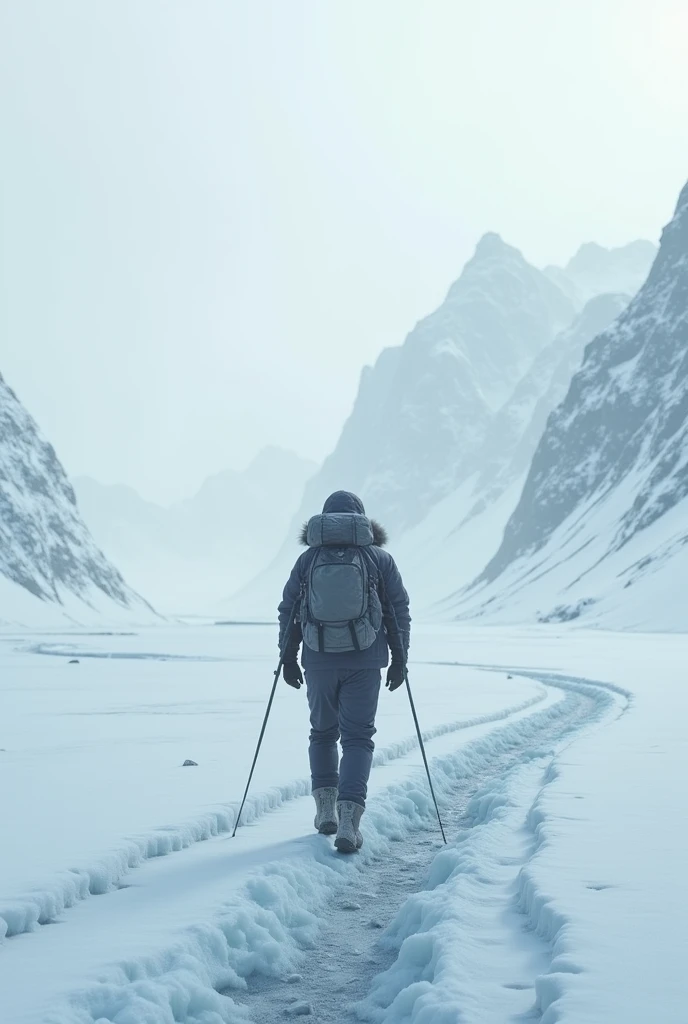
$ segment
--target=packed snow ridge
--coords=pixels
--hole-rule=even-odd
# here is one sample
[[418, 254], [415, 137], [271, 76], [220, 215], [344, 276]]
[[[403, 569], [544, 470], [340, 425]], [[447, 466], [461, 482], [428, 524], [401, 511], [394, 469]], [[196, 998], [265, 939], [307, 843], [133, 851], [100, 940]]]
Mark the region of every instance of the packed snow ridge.
[[95, 544], [79, 513], [74, 492], [52, 446], [43, 438], [35, 422], [0, 375], [0, 621], [25, 622], [72, 619], [78, 621], [90, 620], [102, 613], [132, 612], [144, 621], [153, 618], [153, 611], [125, 582], [119, 571], [111, 564]]

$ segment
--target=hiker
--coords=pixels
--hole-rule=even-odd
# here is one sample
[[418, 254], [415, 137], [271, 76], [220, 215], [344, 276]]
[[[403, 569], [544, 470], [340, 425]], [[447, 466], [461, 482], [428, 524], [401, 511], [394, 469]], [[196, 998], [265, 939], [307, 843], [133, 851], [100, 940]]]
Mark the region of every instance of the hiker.
[[[283, 680], [298, 690], [305, 680], [298, 662], [299, 647], [303, 641], [302, 665], [305, 672], [311, 726], [309, 756], [316, 811], [315, 828], [324, 835], [336, 834], [335, 845], [340, 852], [354, 853], [364, 843], [359, 827], [364, 809], [374, 747], [373, 740], [382, 669], [389, 665], [385, 684], [392, 692], [404, 683], [410, 632], [409, 599], [394, 559], [383, 548], [387, 538], [383, 527], [366, 517], [362, 501], [353, 493], [338, 491], [326, 500], [322, 514], [312, 517], [303, 529], [301, 540], [308, 548], [296, 561], [279, 607], [280, 649], [283, 653]], [[340, 764], [336, 743], [341, 737], [342, 755]]]

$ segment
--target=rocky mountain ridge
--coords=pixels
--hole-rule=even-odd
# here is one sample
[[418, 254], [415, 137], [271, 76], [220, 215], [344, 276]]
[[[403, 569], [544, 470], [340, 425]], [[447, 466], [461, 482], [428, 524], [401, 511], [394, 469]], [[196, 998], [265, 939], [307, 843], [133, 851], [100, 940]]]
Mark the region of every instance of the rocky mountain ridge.
[[0, 375], [0, 577], [23, 592], [3, 584], [3, 599], [0, 619], [14, 621], [13, 604], [27, 607], [26, 594], [36, 599], [33, 606], [40, 619], [40, 602], [58, 612], [63, 608], [80, 621], [100, 612], [119, 617], [123, 614], [152, 618], [152, 609], [129, 587], [120, 573], [96, 545], [80, 515], [74, 491], [52, 446], [42, 437], [38, 426]]
[[[677, 570], [688, 541], [688, 369], [688, 184], [680, 195], [674, 216], [663, 232], [659, 252], [645, 284], [618, 319], [592, 341], [563, 401], [550, 417], [532, 461], [521, 498], [507, 524], [501, 544], [471, 588], [457, 597], [455, 608], [460, 615], [508, 613], [517, 606], [526, 614], [543, 617], [593, 617], [614, 602], [628, 604], [643, 592], [648, 593], [663, 580], [668, 594], [673, 591], [666, 574]], [[661, 621], [657, 602], [633, 613], [646, 622]], [[664, 609], [673, 623], [674, 609]]]
[[[427, 537], [426, 524], [435, 523], [436, 532], [458, 530], [462, 523], [522, 480], [551, 406], [541, 389], [551, 386], [558, 401], [580, 360], [583, 345], [623, 307], [624, 297], [601, 298], [584, 309], [581, 300], [559, 286], [494, 233], [484, 237], [440, 308], [416, 326], [401, 346], [383, 351], [374, 366], [364, 369], [355, 405], [332, 454], [309, 483], [279, 556], [227, 605], [233, 615], [269, 613], [281, 581], [297, 551], [295, 539], [300, 525], [331, 491], [344, 487], [360, 493], [370, 511], [389, 528], [393, 543], [417, 561], [404, 538]], [[561, 360], [553, 340], [561, 337]], [[623, 277], [624, 255], [616, 278]], [[454, 521], [442, 518], [454, 509]], [[445, 559], [443, 577], [451, 569]], [[419, 550], [425, 550], [425, 540], [419, 541]]]

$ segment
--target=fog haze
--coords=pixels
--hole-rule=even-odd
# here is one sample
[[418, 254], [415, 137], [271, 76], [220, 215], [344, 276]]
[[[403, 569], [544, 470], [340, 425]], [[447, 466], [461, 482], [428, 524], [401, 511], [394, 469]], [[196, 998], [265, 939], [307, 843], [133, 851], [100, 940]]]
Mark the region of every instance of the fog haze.
[[360, 2], [118, 2], [7, 0], [0, 7], [0, 108], [4, 144], [0, 172], [0, 369], [56, 447], [69, 473], [132, 485], [152, 500], [169, 501], [192, 493], [210, 472], [244, 467], [265, 444], [276, 443], [319, 460], [333, 447], [355, 395], [360, 369], [386, 346], [400, 343], [416, 321], [439, 304], [483, 232], [494, 229], [538, 265], [565, 263], [583, 241], [617, 246], [637, 237], [657, 238], [657, 225], [668, 221], [688, 163], [688, 68], [682, 54], [688, 19], [681, 3], [602, 2]]

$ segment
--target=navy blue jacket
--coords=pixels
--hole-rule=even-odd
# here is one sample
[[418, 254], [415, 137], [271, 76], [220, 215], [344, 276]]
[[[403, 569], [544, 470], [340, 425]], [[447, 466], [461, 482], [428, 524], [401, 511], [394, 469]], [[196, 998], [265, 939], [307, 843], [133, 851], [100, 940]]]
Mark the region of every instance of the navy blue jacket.
[[[304, 667], [333, 667], [350, 669], [381, 668], [388, 664], [390, 649], [395, 660], [406, 659], [409, 645], [411, 620], [409, 608], [409, 598], [394, 559], [382, 548], [387, 539], [384, 529], [371, 520], [375, 545], [364, 548], [376, 566], [381, 584], [380, 591], [383, 598], [384, 624], [374, 644], [366, 650], [336, 653], [324, 653], [313, 651], [304, 644], [302, 659]], [[299, 599], [312, 558], [312, 549], [308, 549], [297, 561], [286, 584], [279, 607], [280, 649], [284, 647], [285, 661], [296, 660], [303, 639], [300, 624], [296, 621], [290, 629], [290, 616]], [[324, 505], [323, 512], [355, 512], [365, 515], [362, 501], [350, 492], [335, 492]], [[301, 540], [305, 542], [305, 528]]]

